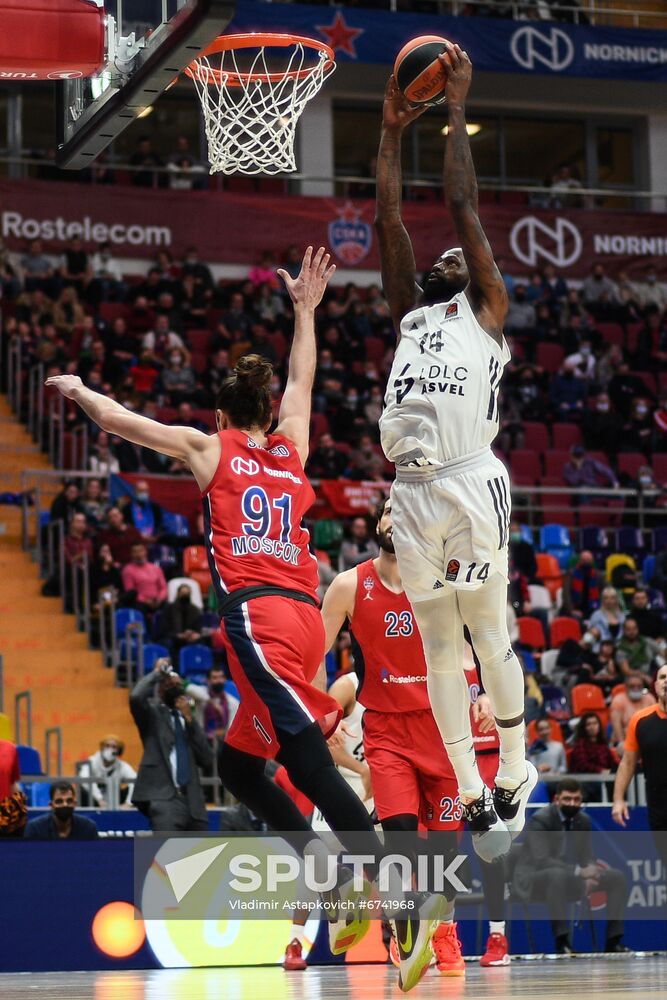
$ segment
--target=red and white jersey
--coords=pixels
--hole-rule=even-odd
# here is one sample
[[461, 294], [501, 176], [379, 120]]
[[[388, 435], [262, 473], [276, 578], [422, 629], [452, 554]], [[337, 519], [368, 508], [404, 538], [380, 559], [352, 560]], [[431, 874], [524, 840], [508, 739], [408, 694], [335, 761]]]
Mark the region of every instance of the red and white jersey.
[[481, 732], [479, 724], [474, 717], [472, 707], [476, 702], [480, 692], [480, 680], [478, 670], [473, 658], [470, 645], [465, 641], [464, 646], [464, 668], [469, 689], [471, 706], [470, 714], [474, 748], [476, 753], [499, 752], [500, 746], [497, 728], [485, 733]]
[[378, 576], [372, 559], [357, 566], [357, 582], [354, 611], [350, 624], [352, 634], [355, 670], [359, 679], [357, 699], [365, 708], [385, 713], [398, 713], [430, 709], [426, 683], [426, 663], [421, 640], [411, 606], [404, 592], [397, 594], [386, 588]]
[[219, 601], [238, 589], [253, 586], [274, 586], [302, 592], [317, 600], [318, 574], [316, 557], [309, 550], [310, 534], [302, 525], [302, 520], [315, 499], [315, 493], [306, 476], [297, 451], [293, 443], [281, 435], [269, 435], [266, 446], [260, 446], [245, 433], [237, 429], [219, 431], [221, 454], [217, 469], [203, 496], [206, 546], [214, 585]]

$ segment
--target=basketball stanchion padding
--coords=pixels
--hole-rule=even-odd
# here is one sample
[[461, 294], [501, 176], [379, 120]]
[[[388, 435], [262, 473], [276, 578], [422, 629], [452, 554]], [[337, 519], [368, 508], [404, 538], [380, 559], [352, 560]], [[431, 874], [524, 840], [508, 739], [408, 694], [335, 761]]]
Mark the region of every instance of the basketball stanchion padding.
[[333, 51], [324, 42], [290, 34], [254, 33], [241, 35], [221, 35], [184, 71], [195, 84], [202, 105], [209, 155], [210, 173], [273, 174], [296, 171], [294, 144], [297, 123], [306, 105], [318, 92], [335, 67]]
[[81, 78], [91, 76], [103, 65], [105, 57], [105, 10], [85, 0], [11, 0], [0, 0], [0, 72], [5, 80], [57, 80]]

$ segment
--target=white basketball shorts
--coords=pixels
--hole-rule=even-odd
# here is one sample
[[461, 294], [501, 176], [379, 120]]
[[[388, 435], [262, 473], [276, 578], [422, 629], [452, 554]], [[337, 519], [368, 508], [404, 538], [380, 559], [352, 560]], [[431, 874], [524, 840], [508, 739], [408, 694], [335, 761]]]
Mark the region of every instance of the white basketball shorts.
[[508, 576], [508, 548], [511, 511], [510, 481], [507, 469], [488, 447], [433, 471], [397, 469], [397, 478], [391, 490], [393, 539], [404, 589], [411, 603], [431, 599], [450, 590], [477, 590], [497, 571]]

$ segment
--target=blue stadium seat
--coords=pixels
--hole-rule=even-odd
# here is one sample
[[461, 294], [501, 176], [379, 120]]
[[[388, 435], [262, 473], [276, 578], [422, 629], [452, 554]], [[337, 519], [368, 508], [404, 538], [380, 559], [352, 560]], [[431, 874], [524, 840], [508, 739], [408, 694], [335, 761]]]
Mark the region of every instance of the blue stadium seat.
[[44, 773], [41, 760], [41, 756], [38, 750], [33, 747], [26, 745], [17, 745], [17, 751], [20, 771], [22, 775], [43, 775]]
[[161, 544], [153, 544], [149, 550], [149, 558], [151, 562], [155, 563], [161, 567], [166, 577], [169, 578], [180, 574], [181, 570], [181, 564], [179, 555], [173, 547]]
[[205, 611], [202, 615], [202, 627], [217, 630], [220, 624], [220, 615], [213, 611]]
[[131, 662], [136, 662], [137, 642], [136, 634], [131, 636], [131, 640], [130, 651], [127, 650], [126, 645], [125, 631], [128, 624], [132, 624], [136, 623], [140, 625], [142, 634], [145, 636], [146, 632], [146, 625], [144, 616], [142, 612], [132, 609], [116, 609], [115, 616], [115, 620], [116, 634], [119, 645], [120, 659], [125, 662], [128, 660], [128, 651]]
[[533, 532], [529, 525], [519, 525], [520, 529], [521, 539], [531, 545], [534, 545], [534, 541]]
[[571, 713], [566, 695], [562, 688], [555, 685], [543, 685], [541, 689], [543, 697], [543, 710], [547, 717], [559, 721], [563, 721], [571, 717]]
[[632, 527], [620, 527], [618, 530], [618, 551], [624, 553], [635, 556], [640, 553], [643, 553], [646, 549], [646, 542], [643, 533], [640, 529]]
[[179, 673], [184, 676], [205, 675], [209, 669], [213, 666], [213, 660], [212, 651], [206, 646], [198, 644], [182, 648], [179, 655]]
[[36, 782], [31, 784], [30, 789], [30, 803], [32, 808], [43, 808], [48, 806], [50, 802], [50, 784], [45, 782]]
[[667, 545], [667, 527], [663, 526], [654, 528], [654, 553], [661, 553]]
[[559, 524], [546, 524], [540, 530], [540, 550], [556, 557], [561, 569], [567, 569], [574, 551], [571, 540], [568, 528]]
[[602, 560], [615, 549], [615, 532], [609, 529], [595, 526], [585, 526], [581, 528], [580, 545], [581, 550], [589, 550], [593, 552], [597, 559]]
[[149, 643], [144, 645], [144, 672], [149, 673], [153, 670], [156, 660], [163, 657], [169, 657], [170, 655], [168, 648], [160, 644], [154, 643]]
[[225, 692], [233, 697], [238, 701], [240, 701], [241, 697], [237, 687], [234, 681], [228, 679], [225, 683]]
[[649, 585], [655, 571], [656, 559], [656, 555], [649, 555], [645, 557], [642, 567], [642, 576], [645, 584]]
[[166, 511], [163, 513], [162, 526], [162, 530], [163, 534], [186, 538], [190, 536], [190, 529], [188, 520], [184, 515], [176, 514]]

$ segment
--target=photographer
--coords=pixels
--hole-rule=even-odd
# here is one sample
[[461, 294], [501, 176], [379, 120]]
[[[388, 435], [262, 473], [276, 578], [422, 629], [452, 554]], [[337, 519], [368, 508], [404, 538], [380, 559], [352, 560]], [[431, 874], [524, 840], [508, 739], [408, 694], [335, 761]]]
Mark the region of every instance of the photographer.
[[144, 749], [133, 796], [134, 804], [148, 816], [153, 831], [199, 831], [208, 829], [208, 821], [198, 768], [211, 769], [213, 762], [212, 751], [200, 726], [193, 717], [190, 703], [179, 675], [175, 673], [167, 659], [159, 659], [153, 671], [138, 682], [130, 694], [130, 708], [141, 737]]

